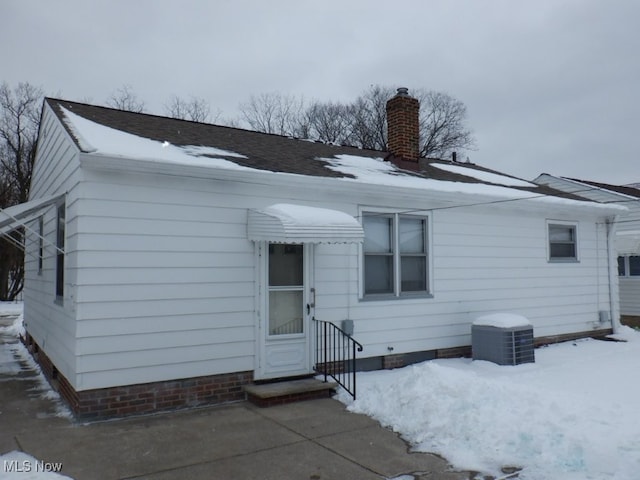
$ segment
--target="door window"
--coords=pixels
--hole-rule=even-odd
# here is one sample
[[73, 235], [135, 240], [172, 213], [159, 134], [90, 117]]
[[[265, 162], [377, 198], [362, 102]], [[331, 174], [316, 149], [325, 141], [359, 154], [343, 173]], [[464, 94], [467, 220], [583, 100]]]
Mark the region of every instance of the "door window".
[[297, 245], [269, 244], [269, 269], [269, 311], [268, 334], [273, 335], [303, 334], [303, 303], [304, 279], [303, 246]]

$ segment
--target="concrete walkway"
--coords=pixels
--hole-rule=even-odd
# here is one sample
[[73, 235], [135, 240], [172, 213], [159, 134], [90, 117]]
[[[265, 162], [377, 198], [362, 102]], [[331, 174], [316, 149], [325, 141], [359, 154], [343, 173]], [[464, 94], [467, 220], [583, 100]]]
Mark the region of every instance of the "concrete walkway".
[[[58, 416], [64, 409], [59, 400], [45, 398], [48, 386], [28, 362], [24, 361], [24, 351], [14, 337], [0, 334], [0, 456], [17, 449], [45, 462], [62, 462], [62, 473], [76, 480], [93, 479], [209, 479], [270, 480], [294, 479], [313, 480], [375, 480], [395, 478], [405, 475], [401, 480], [458, 480], [475, 478], [470, 472], [452, 472], [446, 461], [434, 455], [409, 452], [406, 444], [396, 435], [368, 417], [347, 412], [342, 404], [330, 398], [262, 409], [245, 402], [228, 405], [88, 424], [78, 424], [71, 419]], [[5, 472], [6, 468], [0, 464], [0, 478], [21, 478], [22, 474]], [[0, 316], [0, 331], [13, 320]]]

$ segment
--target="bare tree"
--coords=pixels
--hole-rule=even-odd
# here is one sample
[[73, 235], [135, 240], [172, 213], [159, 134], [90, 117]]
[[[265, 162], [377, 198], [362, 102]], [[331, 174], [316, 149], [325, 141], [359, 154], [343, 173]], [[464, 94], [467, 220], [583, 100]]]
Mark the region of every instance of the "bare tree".
[[[18, 84], [13, 90], [5, 81], [0, 88], [0, 207], [5, 208], [28, 200], [36, 146], [41, 106], [43, 93], [41, 89], [25, 82]], [[21, 246], [23, 232], [19, 229], [0, 239], [0, 300], [12, 300], [22, 291], [24, 275], [24, 255]]]
[[472, 149], [475, 145], [475, 141], [471, 131], [466, 126], [467, 111], [464, 103], [445, 93], [432, 91], [420, 91], [420, 125], [421, 147], [420, 156], [425, 157], [447, 158], [455, 151]]
[[107, 100], [107, 105], [113, 108], [138, 113], [143, 113], [145, 110], [145, 103], [137, 97], [131, 85], [126, 84], [114, 91]]
[[[436, 157], [445, 158], [450, 156], [453, 151], [473, 148], [475, 143], [472, 133], [466, 126], [467, 111], [464, 103], [445, 93], [418, 88], [410, 91], [420, 102], [420, 156], [425, 157]], [[375, 85], [362, 94], [352, 105], [353, 144], [365, 148], [387, 150], [387, 143], [386, 103], [395, 93], [395, 88]]]
[[350, 114], [350, 110], [348, 106], [343, 104], [330, 102], [327, 103], [313, 102], [306, 110], [303, 116], [307, 130], [306, 138], [311, 138], [320, 140], [326, 143], [330, 143], [342, 145], [350, 143], [351, 131]]
[[221, 115], [219, 109], [212, 118], [210, 106], [203, 98], [199, 97], [191, 96], [188, 100], [177, 96], [173, 95], [165, 106], [165, 114], [170, 117], [204, 123], [216, 123]]
[[21, 203], [27, 201], [29, 192], [38, 131], [40, 111], [43, 94], [41, 89], [25, 82], [20, 83], [13, 90], [5, 81], [0, 88], [0, 166], [3, 175], [9, 179], [11, 189], [13, 193], [12, 203]]
[[306, 129], [304, 119], [303, 121], [304, 100], [291, 95], [285, 95], [278, 93], [264, 93], [257, 96], [252, 95], [247, 103], [240, 104], [239, 108], [242, 115], [242, 119], [254, 130], [265, 133], [269, 133], [288, 136], [306, 137]]
[[[255, 130], [270, 133], [317, 139], [330, 143], [347, 144], [363, 148], [383, 151], [387, 150], [387, 132], [386, 103], [397, 92], [393, 87], [372, 85], [351, 103], [345, 104], [330, 102], [314, 102], [306, 108], [302, 101], [290, 96], [274, 93], [252, 96], [249, 102], [239, 106], [245, 121]], [[466, 126], [467, 114], [466, 107], [462, 102], [447, 94], [423, 89], [415, 89], [410, 92], [420, 101], [420, 154], [424, 157], [448, 157], [454, 151], [474, 148], [474, 136]]]
[[386, 150], [387, 144], [386, 103], [391, 96], [396, 92], [390, 87], [384, 87], [377, 85], [372, 85], [350, 105], [350, 111], [352, 131], [352, 144], [362, 148], [378, 150]]

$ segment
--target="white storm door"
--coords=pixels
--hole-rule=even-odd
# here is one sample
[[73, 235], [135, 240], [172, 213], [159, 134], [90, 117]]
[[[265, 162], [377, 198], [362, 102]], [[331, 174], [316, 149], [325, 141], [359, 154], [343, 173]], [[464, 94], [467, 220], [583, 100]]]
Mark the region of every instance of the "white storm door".
[[311, 373], [310, 348], [310, 321], [311, 309], [308, 298], [309, 268], [309, 251], [312, 247], [302, 244], [267, 244], [265, 255], [266, 265], [266, 274], [263, 278], [266, 284], [264, 289], [263, 312], [261, 316], [261, 352], [259, 378], [274, 378], [301, 375]]

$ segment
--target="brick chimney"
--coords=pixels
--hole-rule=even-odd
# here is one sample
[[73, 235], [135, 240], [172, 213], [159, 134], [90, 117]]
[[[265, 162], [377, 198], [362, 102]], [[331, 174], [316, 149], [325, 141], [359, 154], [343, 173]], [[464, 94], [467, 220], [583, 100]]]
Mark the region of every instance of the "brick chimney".
[[419, 101], [408, 94], [408, 89], [403, 87], [397, 89], [397, 94], [387, 101], [386, 107], [388, 136], [387, 145], [388, 150], [395, 159], [394, 164], [398, 160], [418, 163], [419, 159]]

